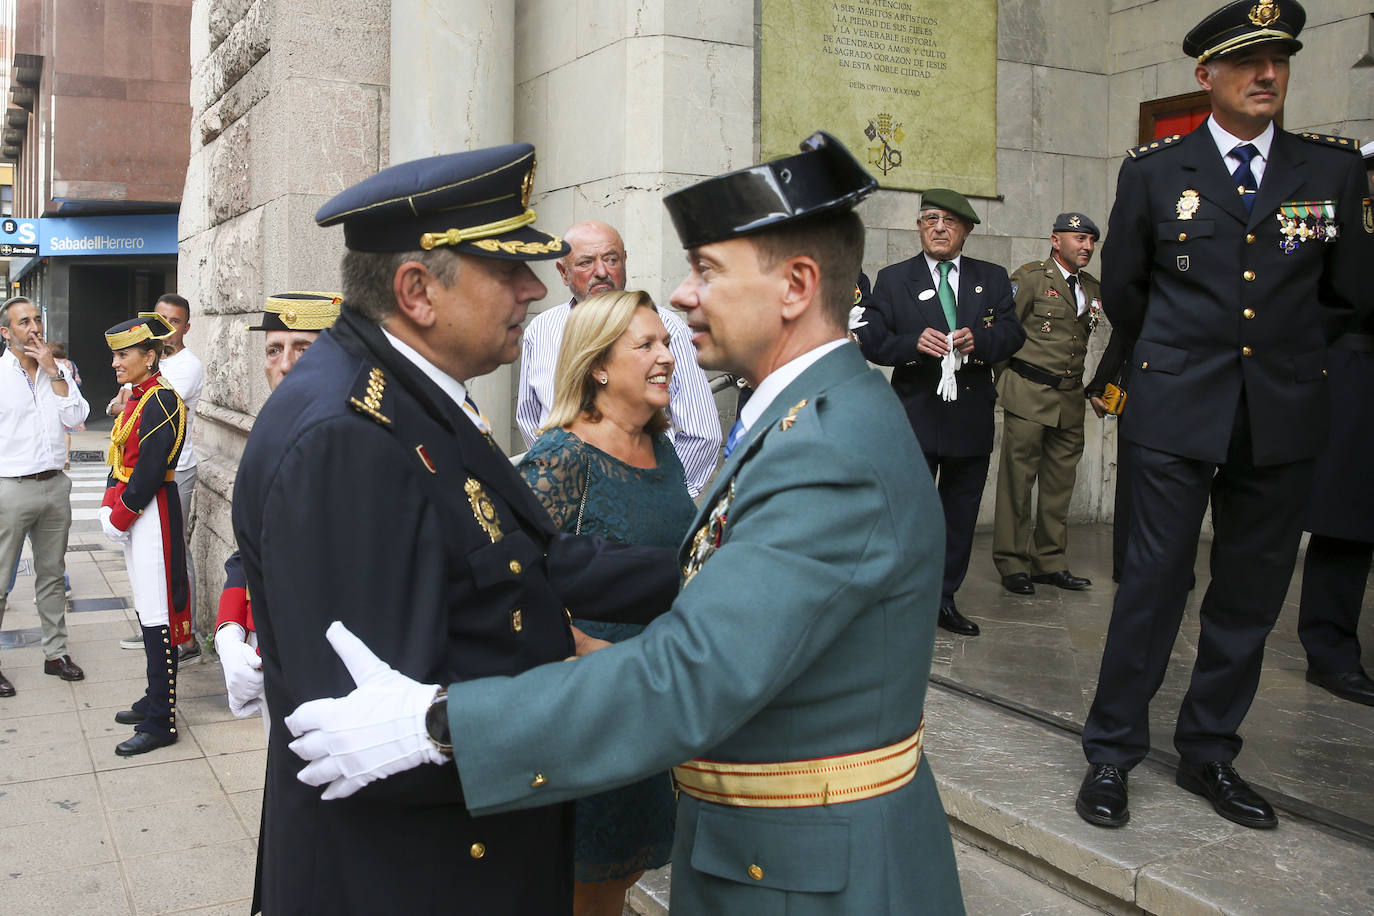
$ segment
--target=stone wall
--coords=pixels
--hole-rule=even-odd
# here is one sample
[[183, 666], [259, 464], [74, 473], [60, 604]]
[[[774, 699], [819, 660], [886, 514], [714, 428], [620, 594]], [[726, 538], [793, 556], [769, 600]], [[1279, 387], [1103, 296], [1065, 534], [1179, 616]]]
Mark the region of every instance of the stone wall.
[[225, 559], [233, 549], [230, 501], [239, 456], [255, 415], [268, 394], [261, 361], [263, 335], [245, 330], [259, 318], [265, 295], [288, 289], [336, 290], [343, 247], [341, 229], [317, 229], [312, 217], [324, 200], [387, 164], [388, 137], [389, 0], [195, 0], [191, 21], [191, 154], [179, 224], [180, 292], [192, 302], [194, 317], [187, 344], [206, 362], [206, 381], [195, 429], [200, 478], [193, 508], [192, 551], [197, 566], [196, 627], [203, 633], [212, 629]]

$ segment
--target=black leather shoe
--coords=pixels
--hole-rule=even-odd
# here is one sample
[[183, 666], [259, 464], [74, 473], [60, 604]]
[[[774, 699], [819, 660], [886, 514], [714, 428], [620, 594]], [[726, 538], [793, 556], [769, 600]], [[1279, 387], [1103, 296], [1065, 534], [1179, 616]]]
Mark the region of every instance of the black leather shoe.
[[1075, 804], [1076, 811], [1084, 820], [1094, 825], [1113, 828], [1123, 826], [1129, 819], [1127, 783], [1127, 773], [1118, 766], [1107, 764], [1091, 764], [1078, 793]]
[[1088, 589], [1092, 584], [1090, 579], [1073, 575], [1067, 570], [1062, 570], [1057, 572], [1032, 576], [1031, 580], [1035, 583], [1052, 585], [1061, 589], [1078, 591]]
[[146, 720], [146, 715], [133, 709], [126, 709], [116, 713], [114, 717], [114, 721], [119, 724], [130, 725], [135, 725]]
[[16, 691], [12, 683], [0, 672], [0, 697], [15, 697]]
[[1007, 591], [1015, 594], [1028, 595], [1036, 593], [1030, 576], [1025, 573], [1014, 573], [1002, 577], [1002, 587]]
[[44, 660], [44, 674], [49, 675], [55, 675], [66, 681], [75, 681], [84, 679], [84, 671], [74, 663], [69, 655], [64, 655], [54, 659]]
[[938, 622], [940, 628], [959, 635], [976, 636], [981, 632], [979, 626], [962, 615], [951, 600], [940, 607]]
[[133, 737], [116, 746], [115, 751], [117, 755], [126, 757], [142, 754], [175, 743], [177, 739], [175, 735], [158, 735], [148, 732], [136, 732]]
[[[1319, 672], [1309, 668], [1306, 673], [1306, 681], [1324, 689], [1343, 699], [1366, 705], [1374, 706], [1374, 682], [1361, 668], [1351, 672], [1329, 673]], [[4, 696], [3, 683], [0, 683], [0, 696]]]
[[1278, 820], [1270, 804], [1244, 781], [1229, 762], [1214, 761], [1202, 764], [1181, 762], [1176, 774], [1176, 782], [1179, 787], [1210, 800], [1215, 811], [1223, 817], [1241, 825], [1254, 828], [1272, 828], [1277, 826]]

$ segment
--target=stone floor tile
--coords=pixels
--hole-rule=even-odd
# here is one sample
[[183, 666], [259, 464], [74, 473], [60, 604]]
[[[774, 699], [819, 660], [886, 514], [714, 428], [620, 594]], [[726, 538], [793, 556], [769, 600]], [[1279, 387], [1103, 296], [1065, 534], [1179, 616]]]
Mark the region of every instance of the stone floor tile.
[[70, 685], [52, 678], [46, 678], [37, 667], [25, 670], [3, 669], [16, 688], [16, 696], [0, 699], [0, 723], [15, 718], [74, 710], [76, 705]]
[[241, 916], [248, 911], [251, 905], [251, 895], [246, 895], [240, 899], [229, 903], [218, 904], [207, 907], [199, 907], [183, 910], [166, 911], [166, 913], [189, 916]]
[[184, 700], [201, 697], [218, 697], [223, 701], [226, 689], [221, 668], [217, 663], [204, 661], [181, 668], [178, 674], [178, 694]]
[[9, 748], [0, 748], [0, 785], [88, 773], [92, 772], [92, 760], [84, 740], [79, 740]]
[[110, 828], [119, 856], [126, 859], [157, 853], [175, 851], [179, 857], [182, 850], [220, 844], [248, 837], [230, 800], [218, 795], [195, 800], [182, 799], [154, 805], [110, 811]]
[[97, 773], [97, 781], [106, 807], [111, 810], [133, 808], [170, 801], [199, 801], [214, 797], [222, 791], [220, 784], [205, 759], [165, 761], [148, 760], [159, 752], [154, 751], [131, 760], [144, 762], [141, 766]]
[[[100, 682], [77, 682], [71, 686], [77, 709], [112, 709], [126, 708], [145, 693], [147, 685], [143, 662], [140, 657], [136, 666], [125, 666], [124, 677]], [[138, 672], [136, 677], [127, 676], [133, 672]]]
[[116, 851], [108, 832], [103, 813], [94, 811], [87, 815], [72, 817], [55, 817], [0, 829], [0, 867], [6, 875], [23, 876], [115, 861]]
[[230, 794], [229, 799], [239, 817], [244, 829], [250, 837], [258, 838], [260, 831], [263, 795], [263, 789], [257, 789]]
[[37, 874], [27, 874], [14, 878], [6, 878], [0, 886], [6, 911], [25, 916], [72, 916], [76, 914], [99, 914], [103, 916], [127, 916], [133, 912], [128, 899], [119, 863], [110, 862], [98, 865]]
[[92, 773], [13, 783], [0, 786], [0, 828], [15, 826], [41, 821], [92, 815], [101, 811], [101, 801], [95, 777]]
[[228, 708], [227, 699], [222, 695], [208, 696], [186, 697], [178, 705], [179, 714], [189, 724], [199, 726], [209, 723], [232, 721], [236, 718]]
[[245, 719], [232, 719], [228, 721], [209, 723], [195, 727], [195, 736], [206, 754], [211, 756], [245, 751], [265, 749], [266, 739], [260, 718], [254, 717]]
[[231, 794], [252, 789], [261, 789], [264, 783], [266, 759], [266, 748], [239, 752], [209, 756], [207, 761], [224, 791]]
[[1034, 878], [966, 843], [956, 841], [953, 846], [967, 916], [1079, 916], [1098, 916], [1099, 910], [1068, 897]]
[[225, 844], [191, 849], [177, 855], [176, 864], [189, 877], [173, 890], [166, 888], [167, 858], [164, 854], [122, 860], [137, 916], [151, 916], [201, 907], [224, 905], [251, 895], [256, 861], [256, 843], [248, 838]]
[[98, 744], [112, 740], [115, 745], [132, 735], [133, 726], [116, 723], [113, 718], [117, 712], [130, 706], [131, 702], [126, 702], [117, 707], [84, 708], [77, 711], [84, 737]]
[[8, 748], [76, 741], [81, 737], [81, 727], [76, 712], [58, 712], [0, 719], [0, 748]]

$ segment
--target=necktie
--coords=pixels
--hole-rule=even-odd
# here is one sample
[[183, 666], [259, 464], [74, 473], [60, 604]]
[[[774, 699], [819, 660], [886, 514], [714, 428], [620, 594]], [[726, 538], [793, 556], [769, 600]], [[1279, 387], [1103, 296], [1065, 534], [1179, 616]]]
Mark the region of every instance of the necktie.
[[724, 456], [728, 458], [737, 445], [744, 431], [744, 426], [741, 420], [737, 419], [731, 428], [728, 435], [724, 449]]
[[954, 294], [948, 278], [950, 272], [954, 266], [951, 261], [942, 261], [938, 263], [940, 278], [937, 293], [948, 325], [947, 330], [951, 332], [956, 329], [956, 303]]
[[1251, 167], [1251, 160], [1258, 155], [1258, 149], [1252, 144], [1247, 143], [1238, 145], [1229, 154], [1242, 160], [1233, 172], [1232, 177], [1248, 214], [1253, 211], [1254, 197], [1258, 189], [1258, 185]]
[[463, 409], [474, 421], [482, 433], [486, 434], [490, 434], [491, 428], [490, 424], [472, 399], [471, 396], [465, 393], [465, 399], [463, 405]]
[[1075, 314], [1081, 314], [1081, 308], [1078, 296], [1078, 278], [1076, 274], [1072, 274], [1067, 277], [1067, 282], [1074, 305]]

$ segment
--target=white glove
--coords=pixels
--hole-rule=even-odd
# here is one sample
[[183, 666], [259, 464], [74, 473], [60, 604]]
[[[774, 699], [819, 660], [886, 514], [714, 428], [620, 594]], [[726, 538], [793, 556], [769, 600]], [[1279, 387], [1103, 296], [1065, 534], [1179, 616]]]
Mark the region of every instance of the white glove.
[[947, 343], [951, 349], [941, 359], [941, 379], [937, 386], [936, 392], [945, 402], [957, 401], [958, 387], [955, 374], [960, 367], [966, 363], [967, 357], [956, 349], [953, 344], [953, 333], [947, 335]]
[[216, 630], [215, 647], [220, 659], [227, 690], [229, 708], [236, 717], [246, 718], [260, 713], [264, 705], [264, 680], [261, 657], [256, 650], [245, 642], [243, 627], [235, 623], [227, 623]]
[[283, 721], [296, 739], [288, 747], [308, 763], [296, 776], [303, 783], [314, 786], [329, 784], [321, 796], [325, 800], [347, 797], [373, 781], [428, 763], [441, 764], [446, 760], [431, 742], [425, 728], [425, 716], [440, 687], [421, 684], [389, 667], [339, 621], [334, 621], [324, 634], [358, 686], [345, 697], [317, 699], [303, 704]]
[[128, 544], [131, 540], [131, 532], [123, 531], [114, 526], [111, 520], [112, 512], [112, 507], [100, 507], [99, 512], [99, 518], [102, 531], [108, 540], [120, 545]]
[[865, 311], [864, 307], [860, 305], [856, 305], [851, 308], [848, 321], [848, 330], [853, 331], [868, 324], [863, 320]]

